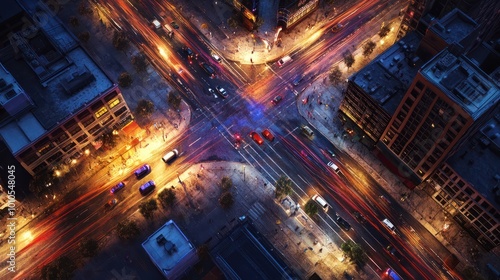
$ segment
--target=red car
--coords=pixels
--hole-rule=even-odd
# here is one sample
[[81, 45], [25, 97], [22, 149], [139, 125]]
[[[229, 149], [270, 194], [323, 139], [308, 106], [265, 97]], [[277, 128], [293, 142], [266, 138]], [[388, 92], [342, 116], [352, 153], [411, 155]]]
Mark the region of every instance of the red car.
[[262, 138], [261, 138], [259, 134], [254, 131], [250, 133], [250, 137], [259, 145], [262, 145], [264, 142]]
[[267, 129], [263, 130], [262, 133], [263, 137], [267, 139], [267, 140], [272, 142], [274, 139], [275, 138], [273, 134]]

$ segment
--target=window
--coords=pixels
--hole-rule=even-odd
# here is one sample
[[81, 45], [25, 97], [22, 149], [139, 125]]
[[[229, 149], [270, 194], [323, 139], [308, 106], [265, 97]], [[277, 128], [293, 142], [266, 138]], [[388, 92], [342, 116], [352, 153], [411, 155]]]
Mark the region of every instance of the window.
[[110, 93], [106, 96], [104, 98], [105, 101], [109, 103], [109, 101], [113, 99], [118, 95], [116, 90]]
[[74, 125], [74, 126], [68, 129], [68, 131], [71, 135], [75, 135], [81, 131], [81, 127], [77, 124]]
[[90, 129], [89, 132], [90, 133], [95, 136], [97, 133], [98, 135], [98, 133], [101, 128], [101, 127], [98, 123], [97, 125]]
[[90, 116], [90, 117], [86, 119], [81, 121], [81, 123], [84, 124], [82, 125], [86, 127], [90, 125], [94, 122], [95, 118], [92, 116]]
[[121, 114], [127, 110], [127, 109], [125, 106], [117, 110], [114, 114], [116, 117], [120, 116]]
[[79, 143], [82, 143], [87, 140], [88, 136], [85, 134], [83, 134], [76, 139]]
[[113, 108], [114, 107], [120, 103], [120, 99], [118, 98], [116, 98], [108, 102], [108, 104], [109, 108]]
[[103, 102], [100, 100], [96, 101], [91, 107], [92, 111], [94, 111], [94, 112], [99, 110], [102, 106], [104, 106]]
[[81, 120], [85, 119], [88, 116], [92, 114], [87, 110], [85, 110], [78, 115], [78, 119]]
[[69, 138], [65, 131], [64, 132], [61, 128], [57, 128], [51, 135], [53, 140], [56, 144], [61, 144], [61, 143]]
[[34, 174], [35, 173], [38, 173], [46, 169], [47, 165], [45, 162], [43, 162], [41, 163], [33, 169]]
[[72, 148], [76, 146], [77, 145], [73, 142], [70, 143], [64, 147], [63, 146], [63, 151], [67, 152], [72, 149]]
[[23, 162], [28, 165], [32, 164], [34, 162], [38, 159], [38, 155], [36, 153], [34, 149], [28, 148], [27, 150], [22, 153], [19, 157], [21, 160]]
[[108, 111], [106, 107], [102, 106], [104, 107], [102, 107], [95, 112], [95, 116], [98, 118], [99, 118], [103, 115]]

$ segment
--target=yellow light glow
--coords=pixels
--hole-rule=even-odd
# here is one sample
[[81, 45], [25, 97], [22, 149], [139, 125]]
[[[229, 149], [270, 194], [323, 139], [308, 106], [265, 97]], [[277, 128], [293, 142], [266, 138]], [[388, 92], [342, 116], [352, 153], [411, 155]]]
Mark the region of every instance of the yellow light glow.
[[384, 40], [380, 40], [379, 44], [382, 45], [384, 45], [385, 41]]
[[28, 240], [26, 241], [31, 242], [33, 240], [33, 236], [31, 232], [32, 231], [27, 231], [22, 234], [22, 238]]
[[84, 152], [84, 154], [88, 156], [90, 153], [89, 149], [86, 149]]
[[168, 60], [168, 55], [166, 51], [163, 47], [158, 47], [159, 53], [165, 60]]
[[73, 165], [77, 163], [77, 160], [76, 159], [72, 159], [71, 164], [73, 164]]
[[55, 173], [56, 176], [60, 176], [61, 174], [59, 170], [56, 170]]

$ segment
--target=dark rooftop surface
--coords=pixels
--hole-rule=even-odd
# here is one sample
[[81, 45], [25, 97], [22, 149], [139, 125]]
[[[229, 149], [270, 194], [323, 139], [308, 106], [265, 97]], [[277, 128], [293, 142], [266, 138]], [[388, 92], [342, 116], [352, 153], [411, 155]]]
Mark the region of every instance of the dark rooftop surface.
[[0, 51], [0, 61], [5, 67], [16, 79], [20, 85], [35, 103], [36, 107], [32, 112], [45, 129], [49, 129], [81, 108], [111, 87], [113, 83], [78, 44], [78, 43], [63, 26], [51, 16], [47, 21], [42, 27], [43, 31], [32, 28], [30, 36], [25, 37], [23, 32], [18, 32], [15, 42], [23, 57], [33, 57], [28, 61], [24, 59], [15, 59], [15, 54], [12, 46], [6, 47]]
[[422, 63], [418, 58], [415, 58], [414, 66], [411, 58], [407, 60], [406, 57], [410, 57], [415, 51], [419, 44], [421, 38], [417, 33], [412, 32], [381, 54], [372, 62], [349, 79], [363, 89], [375, 100], [382, 106], [389, 115], [393, 114], [418, 71]]
[[278, 279], [293, 279], [291, 274], [283, 261], [277, 255], [271, 244], [265, 240], [249, 222], [239, 225], [218, 244], [212, 251], [212, 257], [219, 267], [229, 279], [247, 279], [251, 280], [256, 279], [264, 280], [267, 279], [271, 280]]
[[1, 23], [22, 12], [23, 12], [23, 10], [16, 0], [2, 0], [2, 7], [0, 10], [0, 23]]
[[477, 27], [477, 23], [469, 17], [464, 13], [457, 9], [455, 9], [448, 13], [435, 24], [430, 27], [432, 31], [442, 37], [448, 44], [455, 43], [459, 42], [464, 39]]
[[446, 161], [457, 173], [474, 186], [476, 190], [489, 200], [491, 204], [500, 210], [500, 203], [496, 202], [493, 188], [498, 185], [500, 178], [500, 108], [497, 108], [495, 116], [491, 119], [464, 145], [451, 157]]

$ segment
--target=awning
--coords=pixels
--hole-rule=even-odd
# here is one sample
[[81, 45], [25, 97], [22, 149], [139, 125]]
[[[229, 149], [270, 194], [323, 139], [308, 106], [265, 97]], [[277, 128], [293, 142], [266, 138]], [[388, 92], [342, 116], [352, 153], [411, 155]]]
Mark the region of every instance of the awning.
[[136, 136], [136, 134], [139, 134], [142, 129], [139, 126], [135, 121], [133, 121], [131, 122], [122, 128], [122, 131], [126, 133], [125, 134], [132, 136]]

